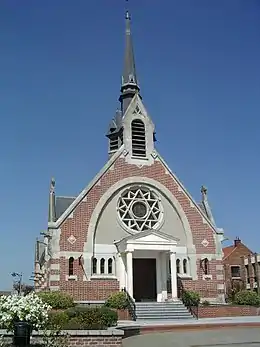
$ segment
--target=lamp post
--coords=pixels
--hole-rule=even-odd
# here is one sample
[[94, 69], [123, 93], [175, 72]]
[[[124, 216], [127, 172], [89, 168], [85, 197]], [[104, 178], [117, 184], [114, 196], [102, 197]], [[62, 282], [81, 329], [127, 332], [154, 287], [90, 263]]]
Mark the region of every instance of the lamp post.
[[18, 282], [17, 280], [18, 286], [18, 295], [21, 295], [22, 283], [22, 277], [23, 277], [22, 273], [18, 273], [14, 272], [10, 275], [14, 278], [14, 281], [17, 277], [18, 278]]

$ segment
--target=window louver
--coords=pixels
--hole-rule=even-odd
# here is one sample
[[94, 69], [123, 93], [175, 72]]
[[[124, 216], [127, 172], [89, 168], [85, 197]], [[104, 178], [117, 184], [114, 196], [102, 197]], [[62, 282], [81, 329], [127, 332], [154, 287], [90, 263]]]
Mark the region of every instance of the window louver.
[[140, 120], [136, 119], [132, 121], [131, 129], [132, 131], [132, 155], [138, 157], [146, 157], [146, 145], [145, 130], [145, 126], [143, 122]]

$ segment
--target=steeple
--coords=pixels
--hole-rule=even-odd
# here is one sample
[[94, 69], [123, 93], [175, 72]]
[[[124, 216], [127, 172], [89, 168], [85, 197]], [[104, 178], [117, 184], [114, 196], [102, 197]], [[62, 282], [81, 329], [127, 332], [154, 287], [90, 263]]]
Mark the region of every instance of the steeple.
[[139, 94], [140, 89], [138, 85], [135, 63], [133, 45], [132, 41], [131, 28], [131, 17], [129, 12], [127, 9], [125, 16], [126, 25], [125, 36], [125, 48], [124, 67], [122, 76], [121, 89], [121, 94], [119, 100], [121, 103], [121, 109], [123, 116], [125, 112], [135, 94], [137, 93]]
[[49, 200], [49, 213], [48, 222], [55, 222], [56, 218], [56, 214], [55, 199], [55, 179], [53, 178], [52, 177], [50, 185]]

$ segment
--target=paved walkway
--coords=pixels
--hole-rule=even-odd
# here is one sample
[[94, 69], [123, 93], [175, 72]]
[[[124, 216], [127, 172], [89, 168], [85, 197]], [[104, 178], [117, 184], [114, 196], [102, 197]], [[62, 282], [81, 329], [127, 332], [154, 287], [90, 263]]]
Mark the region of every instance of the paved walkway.
[[[119, 327], [126, 326], [138, 326], [142, 327], [151, 326], [160, 326], [164, 325], [166, 326], [175, 325], [173, 326], [190, 325], [190, 326], [197, 325], [206, 324], [208, 325], [213, 324], [213, 325], [217, 324], [222, 325], [234, 324], [245, 323], [259, 323], [260, 325], [260, 316], [241, 316], [239, 317], [234, 317], [212, 318], [204, 318], [196, 320], [197, 319], [185, 320], [187, 319], [181, 320], [183, 319], [177, 320], [163, 320], [155, 321], [157, 320], [137, 321], [138, 322], [130, 321], [119, 321], [118, 324]], [[260, 327], [259, 330], [260, 332]]]
[[260, 347], [260, 328], [226, 328], [221, 330], [189, 331], [182, 332], [178, 331], [166, 333], [156, 333], [131, 337], [123, 340], [123, 347]]

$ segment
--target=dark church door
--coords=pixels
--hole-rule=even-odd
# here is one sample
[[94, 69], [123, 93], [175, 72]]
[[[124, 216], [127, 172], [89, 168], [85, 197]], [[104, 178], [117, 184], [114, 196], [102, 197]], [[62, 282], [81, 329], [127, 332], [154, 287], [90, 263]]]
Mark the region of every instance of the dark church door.
[[136, 302], [145, 301], [157, 301], [156, 275], [156, 259], [150, 258], [133, 258], [133, 296]]

